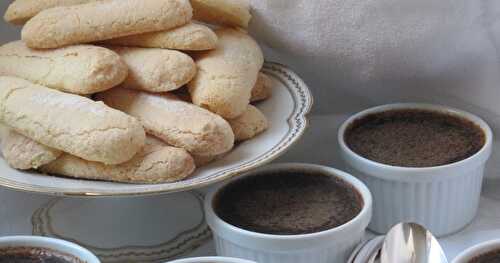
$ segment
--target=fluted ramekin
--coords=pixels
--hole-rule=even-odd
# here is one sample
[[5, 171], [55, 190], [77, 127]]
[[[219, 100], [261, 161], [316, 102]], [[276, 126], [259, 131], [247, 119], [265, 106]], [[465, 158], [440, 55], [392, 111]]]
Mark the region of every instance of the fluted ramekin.
[[479, 244], [468, 249], [459, 254], [452, 262], [455, 263], [468, 263], [474, 258], [489, 252], [500, 250], [500, 239], [497, 239]]
[[79, 259], [83, 262], [90, 263], [100, 263], [99, 259], [93, 254], [88, 250], [78, 245], [64, 240], [52, 238], [37, 236], [7, 236], [3, 237], [0, 237], [0, 248], [30, 247], [37, 248], [43, 248], [50, 249], [55, 251], [73, 256]]
[[[385, 233], [395, 224], [402, 222], [414, 222], [422, 225], [429, 229], [437, 236], [444, 236], [458, 231], [470, 223], [475, 216], [478, 208], [485, 165], [491, 154], [493, 136], [490, 128], [487, 123], [475, 115], [456, 109], [444, 106], [415, 103], [399, 103], [375, 107], [356, 114], [343, 123], [339, 130], [338, 139], [343, 159], [349, 164], [351, 173], [365, 183], [371, 191], [374, 199], [374, 208], [372, 220], [368, 228], [378, 233]], [[388, 165], [372, 161], [361, 156], [351, 150], [345, 142], [345, 133], [350, 124], [366, 115], [396, 109], [418, 109], [442, 112], [467, 119], [479, 126], [485, 133], [485, 143], [479, 151], [467, 159], [447, 165], [421, 168], [400, 167]]]
[[330, 167], [308, 164], [277, 164], [266, 166], [245, 174], [234, 180], [238, 180], [246, 176], [257, 176], [280, 172], [287, 173], [304, 171], [332, 176], [342, 179], [354, 187], [360, 194], [363, 200], [363, 207], [360, 213], [353, 219], [345, 224], [338, 227], [317, 233], [297, 235], [275, 235], [258, 233], [239, 228], [225, 222], [213, 210], [213, 200], [217, 193], [229, 183], [224, 184], [211, 191], [207, 196], [205, 202], [205, 210], [208, 224], [212, 230], [218, 255], [222, 256], [242, 258], [255, 261], [259, 263], [280, 263], [284, 262], [291, 263], [342, 263], [346, 262], [350, 254], [357, 244], [361, 241], [371, 217], [372, 203], [372, 197], [367, 187], [360, 181], [346, 173]]

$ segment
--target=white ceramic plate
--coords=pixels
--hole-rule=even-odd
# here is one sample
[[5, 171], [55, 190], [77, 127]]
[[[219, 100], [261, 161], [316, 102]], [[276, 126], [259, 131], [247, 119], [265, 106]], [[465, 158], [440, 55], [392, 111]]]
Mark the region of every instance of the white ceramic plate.
[[258, 167], [271, 161], [283, 153], [300, 138], [307, 126], [306, 116], [313, 103], [311, 94], [305, 83], [294, 73], [282, 65], [275, 63], [265, 63], [263, 71], [271, 77], [273, 86], [273, 94], [271, 98], [256, 105], [269, 119], [270, 127], [266, 132], [253, 139], [238, 145], [235, 149], [221, 159], [197, 170], [194, 175], [187, 179], [179, 182], [153, 185], [128, 184], [74, 179], [41, 175], [36, 173], [23, 172], [12, 169], [4, 161], [0, 159], [0, 185], [19, 190], [58, 195], [98, 196], [145, 195], [180, 191], [202, 187], [231, 177], [251, 169]]
[[[122, 263], [127, 262], [158, 263], [189, 256], [197, 252], [199, 256], [213, 253], [205, 248], [210, 246], [211, 233], [205, 222], [205, 215], [203, 209], [203, 195], [194, 190], [170, 194], [153, 196], [129, 198], [64, 198], [56, 197], [49, 200], [36, 209], [31, 218], [32, 229], [31, 233], [35, 235], [47, 236], [70, 241], [80, 245], [88, 249], [98, 256], [102, 263]], [[117, 218], [126, 218], [126, 220], [117, 220]]]

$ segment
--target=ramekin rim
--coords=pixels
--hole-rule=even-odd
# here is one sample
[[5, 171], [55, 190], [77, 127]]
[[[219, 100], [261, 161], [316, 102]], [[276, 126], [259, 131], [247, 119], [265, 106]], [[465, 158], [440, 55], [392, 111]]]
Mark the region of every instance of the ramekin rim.
[[[365, 218], [371, 216], [371, 211], [373, 204], [372, 196], [367, 186], [361, 181], [348, 173], [335, 168], [322, 165], [305, 163], [275, 163], [250, 171], [235, 179], [224, 183], [213, 189], [208, 193], [205, 199], [205, 209], [207, 218], [209, 217], [213, 218], [216, 223], [225, 228], [238, 233], [247, 237], [270, 240], [289, 241], [294, 241], [306, 239], [314, 239], [332, 235], [345, 230], [359, 222]], [[256, 175], [260, 172], [269, 172], [287, 168], [305, 168], [329, 171], [329, 176], [338, 176], [344, 180], [357, 190], [363, 199], [363, 208], [355, 217], [348, 222], [344, 224], [334, 228], [314, 233], [294, 235], [277, 235], [254, 232], [231, 225], [220, 218], [213, 209], [212, 204], [213, 199], [218, 192], [230, 183], [236, 180], [249, 176]]]
[[[97, 263], [101, 262], [96, 255], [86, 248], [80, 245], [66, 240], [50, 237], [30, 235], [13, 235], [9, 236], [4, 236], [0, 237], [0, 244], [0, 248], [8, 247], [10, 242], [11, 243], [21, 242], [29, 244], [27, 246], [38, 247], [46, 248], [55, 250], [60, 252], [67, 253], [84, 261], [90, 263]], [[62, 247], [79, 251], [83, 256], [67, 252], [58, 250], [58, 248], [52, 248], [54, 247]], [[29, 245], [32, 241], [34, 245]], [[1, 243], [5, 243], [5, 245], [1, 244]], [[11, 247], [16, 245], [10, 245]], [[45, 247], [49, 245], [51, 247]], [[34, 244], [39, 243], [40, 245]], [[46, 246], [42, 245], [45, 244]]]
[[[500, 249], [500, 239], [494, 239], [486, 241], [485, 241], [468, 248], [464, 250], [464, 251], [457, 255], [453, 261], [453, 263], [457, 263], [462, 262], [467, 263], [466, 259], [467, 260], [469, 260], [474, 257], [478, 256], [492, 250], [496, 249]], [[481, 251], [484, 250], [486, 251]]]
[[[346, 120], [342, 124], [338, 130], [337, 140], [340, 146], [341, 150], [350, 156], [371, 166], [391, 171], [402, 172], [431, 172], [463, 166], [472, 161], [479, 158], [490, 151], [493, 143], [493, 133], [490, 126], [483, 119], [476, 115], [469, 112], [452, 107], [439, 104], [423, 103], [390, 103], [368, 108], [352, 115]], [[369, 114], [381, 112], [389, 110], [396, 110], [399, 109], [414, 109], [442, 111], [443, 112], [454, 114], [473, 122], [483, 130], [486, 139], [480, 150], [467, 158], [453, 163], [443, 165], [427, 167], [409, 167], [389, 165], [377, 162], [364, 157], [355, 152], [349, 147], [345, 141], [345, 133], [348, 127], [353, 121]]]

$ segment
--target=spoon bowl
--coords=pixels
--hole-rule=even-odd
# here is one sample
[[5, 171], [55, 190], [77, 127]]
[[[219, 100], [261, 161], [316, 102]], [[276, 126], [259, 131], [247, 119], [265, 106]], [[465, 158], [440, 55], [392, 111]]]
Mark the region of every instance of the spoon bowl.
[[400, 223], [391, 228], [391, 230], [387, 233], [381, 252], [381, 263], [449, 263], [438, 241], [429, 230], [418, 224], [414, 223]]

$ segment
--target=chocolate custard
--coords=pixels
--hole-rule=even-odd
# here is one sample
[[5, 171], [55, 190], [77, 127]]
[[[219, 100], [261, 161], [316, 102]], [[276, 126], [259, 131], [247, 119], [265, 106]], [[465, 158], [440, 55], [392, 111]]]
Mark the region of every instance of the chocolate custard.
[[5, 248], [0, 248], [0, 263], [85, 263], [74, 256], [45, 248], [22, 247], [9, 247]]
[[485, 135], [482, 129], [474, 123], [463, 118], [442, 112], [426, 110], [408, 109], [392, 110], [368, 115], [356, 120], [347, 128], [344, 139], [349, 148], [356, 153], [368, 159], [381, 163], [395, 166], [412, 167], [429, 167], [449, 164], [463, 160], [477, 153], [485, 143]]
[[221, 219], [230, 224], [243, 229], [255, 232], [270, 234], [283, 235], [308, 234], [335, 228], [348, 222], [359, 214], [363, 206], [363, 201], [360, 193], [344, 180], [327, 175], [295, 170], [290, 172], [274, 173], [247, 177], [231, 183], [222, 189], [215, 197], [213, 206], [216, 213]]
[[481, 255], [474, 258], [467, 263], [500, 263], [500, 248], [499, 250], [495, 250]]

